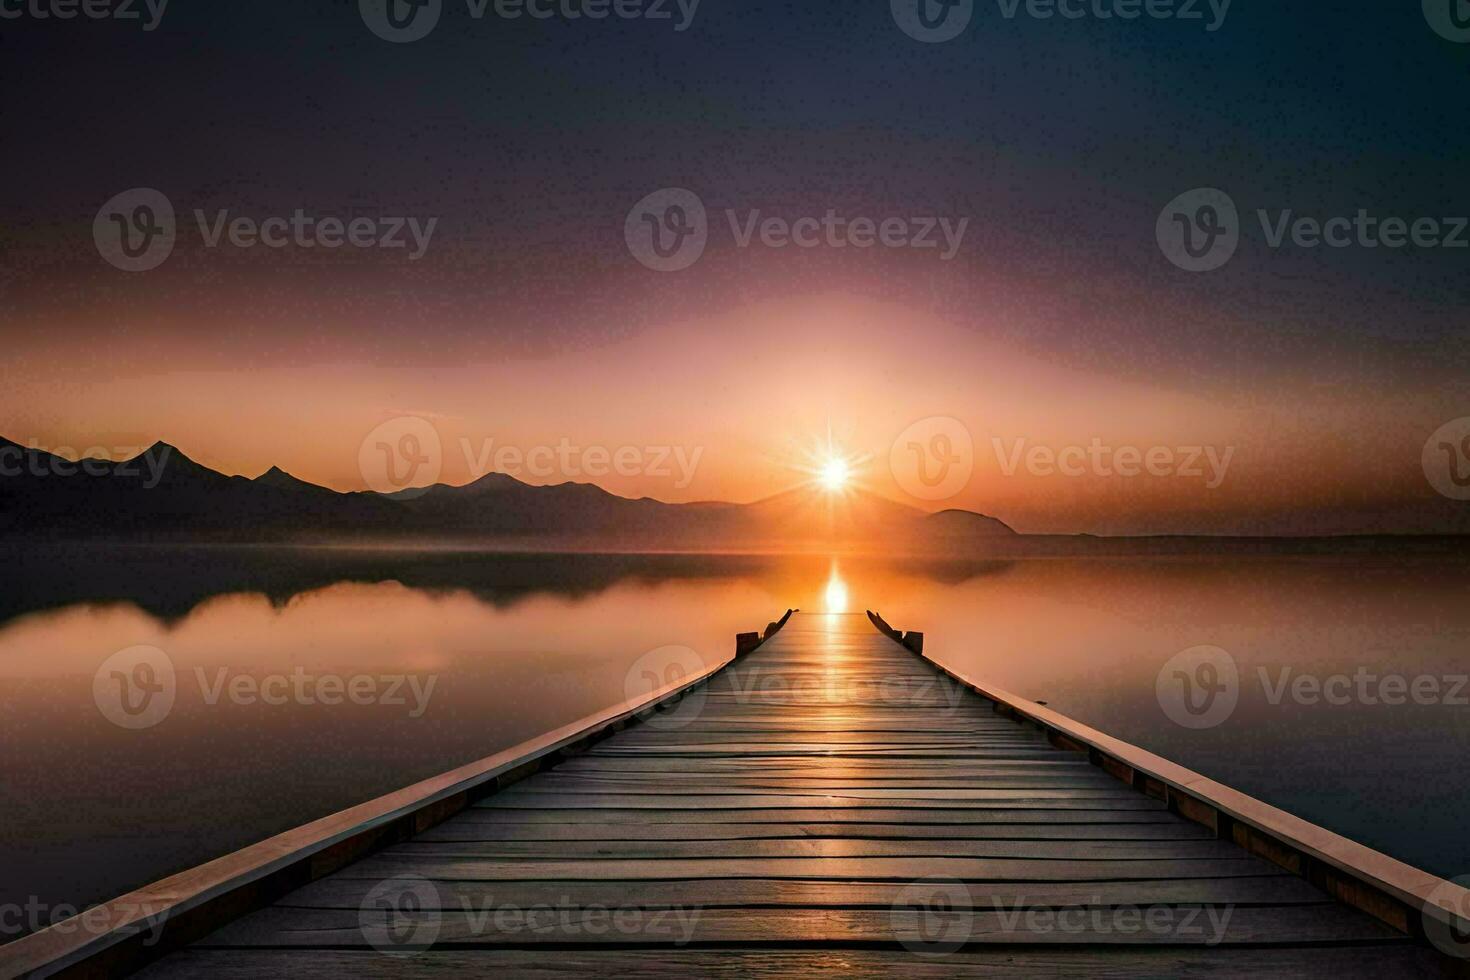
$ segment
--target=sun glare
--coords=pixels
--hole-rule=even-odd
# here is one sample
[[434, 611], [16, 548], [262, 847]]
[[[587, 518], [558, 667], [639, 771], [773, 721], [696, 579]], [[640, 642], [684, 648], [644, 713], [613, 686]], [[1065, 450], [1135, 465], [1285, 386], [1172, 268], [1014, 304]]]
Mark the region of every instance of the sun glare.
[[846, 583], [841, 577], [835, 559], [830, 566], [829, 577], [824, 587], [824, 599], [825, 611], [831, 613], [847, 613], [849, 597]]
[[821, 485], [829, 491], [838, 491], [844, 489], [850, 478], [850, 468], [848, 462], [839, 458], [831, 458], [823, 466], [819, 478]]
[[865, 467], [871, 459], [871, 455], [852, 452], [842, 447], [829, 431], [825, 439], [817, 438], [805, 444], [794, 447], [789, 467], [801, 475], [800, 486], [826, 496], [828, 503], [834, 505], [861, 489]]

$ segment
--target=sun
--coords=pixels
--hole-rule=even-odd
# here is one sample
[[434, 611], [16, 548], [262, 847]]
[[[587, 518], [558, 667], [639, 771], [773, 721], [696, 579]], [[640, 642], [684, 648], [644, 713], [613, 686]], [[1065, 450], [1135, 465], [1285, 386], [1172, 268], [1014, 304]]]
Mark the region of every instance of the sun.
[[822, 467], [818, 478], [821, 485], [829, 491], [834, 492], [840, 491], [846, 487], [851, 476], [850, 464], [845, 460], [840, 458], [830, 458]]
[[872, 458], [871, 454], [855, 452], [844, 447], [831, 435], [830, 429], [825, 439], [819, 437], [802, 441], [794, 447], [787, 465], [801, 477], [798, 486], [826, 496], [829, 504], [835, 504], [862, 490], [864, 473]]

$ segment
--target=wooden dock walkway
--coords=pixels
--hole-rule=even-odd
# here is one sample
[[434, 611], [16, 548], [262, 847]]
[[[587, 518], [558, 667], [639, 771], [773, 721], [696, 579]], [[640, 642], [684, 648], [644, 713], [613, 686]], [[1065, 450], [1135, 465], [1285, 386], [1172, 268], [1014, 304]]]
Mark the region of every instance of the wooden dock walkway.
[[1439, 971], [1437, 955], [1364, 913], [1334, 902], [1311, 884], [1244, 850], [1006, 717], [857, 616], [799, 614], [770, 641], [725, 669], [671, 713], [621, 733], [490, 797], [411, 840], [382, 850], [227, 926], [147, 971], [146, 976], [440, 976], [452, 973], [704, 976], [836, 971], [843, 974], [1169, 976], [1426, 976]]
[[742, 656], [600, 716], [164, 881], [132, 896], [174, 903], [166, 956], [112, 936], [81, 941], [45, 931], [0, 950], [0, 967], [110, 976], [140, 966], [147, 978], [538, 976], [783, 976], [827, 971], [841, 976], [1340, 977], [1459, 976], [1462, 965], [1425, 944], [1416, 902], [1441, 882], [1063, 718], [948, 674], [857, 615], [798, 614], [765, 638], [742, 635]]

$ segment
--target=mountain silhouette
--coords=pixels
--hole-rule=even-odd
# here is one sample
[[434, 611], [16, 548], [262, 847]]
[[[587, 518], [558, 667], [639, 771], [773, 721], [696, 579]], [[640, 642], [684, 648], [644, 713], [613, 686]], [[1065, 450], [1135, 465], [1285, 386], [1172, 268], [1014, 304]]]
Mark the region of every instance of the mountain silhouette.
[[716, 550], [786, 550], [875, 547], [923, 552], [968, 550], [980, 541], [1016, 535], [998, 519], [963, 510], [933, 515], [860, 490], [836, 495], [799, 488], [750, 504], [711, 502], [672, 504], [648, 498], [626, 499], [588, 482], [532, 486], [503, 473], [492, 473], [460, 487], [442, 484], [388, 494], [336, 491], [304, 481], [274, 466], [254, 479], [218, 473], [161, 440], [127, 461], [85, 460], [74, 462], [0, 438], [0, 527], [7, 535], [69, 538], [196, 539], [260, 542], [432, 542], [489, 543], [537, 549]]

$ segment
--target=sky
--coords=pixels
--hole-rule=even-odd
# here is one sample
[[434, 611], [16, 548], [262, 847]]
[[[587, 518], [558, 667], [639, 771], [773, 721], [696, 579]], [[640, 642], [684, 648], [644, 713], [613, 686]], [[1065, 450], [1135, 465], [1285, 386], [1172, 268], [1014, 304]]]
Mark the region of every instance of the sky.
[[[460, 483], [499, 467], [533, 484], [588, 478], [617, 493], [671, 500], [753, 500], [803, 481], [831, 455], [850, 461], [857, 484], [928, 510], [966, 506], [1032, 531], [1264, 533], [1439, 530], [1462, 526], [1467, 508], [1425, 459], [1470, 435], [1466, 357], [1469, 248], [1449, 247], [1469, 206], [1470, 142], [1456, 96], [1470, 80], [1470, 45], [1440, 35], [1430, 4], [1275, 5], [1242, 0], [1191, 19], [1099, 17], [1115, 0], [1067, 5], [1086, 16], [1040, 18], [996, 0], [978, 3], [955, 38], [925, 42], [904, 0], [665, 3], [671, 17], [573, 17], [589, 0], [559, 0], [550, 18], [474, 16], [467, 0], [445, 0], [431, 32], [407, 44], [384, 40], [379, 2], [168, 4], [157, 19], [38, 18], [49, 0], [2, 0], [0, 46], [7, 179], [0, 233], [0, 436], [56, 451], [121, 451], [163, 439], [221, 471], [253, 476], [273, 465], [340, 490], [369, 486], [378, 445], [433, 451], [436, 477]], [[1419, 243], [1372, 247], [1341, 222], [1343, 247], [1313, 246], [1310, 226], [1364, 213], [1375, 222], [1432, 220]], [[1192, 272], [1167, 230], [1225, 200], [1226, 246]], [[172, 248], [150, 268], [129, 272], [115, 229], [157, 226], [160, 199], [174, 212]], [[684, 221], [697, 231], [669, 260], [650, 250], [649, 227], [672, 236]], [[328, 247], [330, 222], [357, 220], [363, 243]]]

